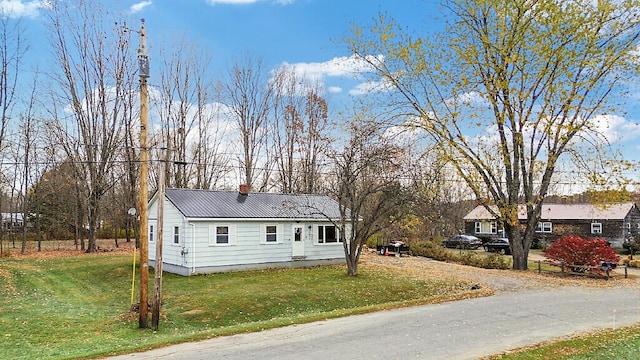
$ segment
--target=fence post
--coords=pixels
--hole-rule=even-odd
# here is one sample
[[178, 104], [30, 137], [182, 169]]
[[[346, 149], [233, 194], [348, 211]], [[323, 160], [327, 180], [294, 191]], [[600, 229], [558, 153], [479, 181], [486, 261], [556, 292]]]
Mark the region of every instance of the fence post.
[[538, 260], [538, 272], [540, 275], [541, 271], [541, 260]]

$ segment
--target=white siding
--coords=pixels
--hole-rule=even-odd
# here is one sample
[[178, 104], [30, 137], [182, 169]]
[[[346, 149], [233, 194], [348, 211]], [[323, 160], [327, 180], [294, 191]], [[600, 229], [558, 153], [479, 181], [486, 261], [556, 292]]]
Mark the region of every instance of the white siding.
[[[212, 219], [208, 221], [197, 219], [187, 220], [169, 201], [165, 201], [163, 245], [163, 263], [173, 265], [183, 269], [188, 269], [190, 274], [199, 268], [292, 262], [293, 224], [304, 227], [304, 260], [321, 260], [340, 259], [344, 257], [343, 243], [318, 244], [317, 239], [317, 225], [330, 225], [329, 222], [300, 223], [293, 220], [271, 221], [261, 221], [257, 219], [226, 221], [222, 219]], [[216, 226], [229, 226], [229, 244], [215, 244], [215, 230]], [[275, 243], [265, 241], [265, 233], [266, 225], [277, 226], [277, 239]], [[157, 224], [157, 204], [155, 200], [149, 207], [149, 223]], [[152, 263], [155, 258], [156, 242], [149, 244], [149, 258]], [[180, 229], [180, 244], [174, 244], [174, 226]], [[154, 238], [158, 238], [158, 227], [154, 225]]]
[[[191, 227], [179, 211], [170, 202], [165, 201], [164, 205], [163, 244], [163, 263], [191, 267], [191, 254], [187, 253], [183, 255], [183, 248], [189, 249], [191, 246]], [[150, 204], [148, 211], [149, 215], [149, 223], [157, 223], [157, 201]], [[149, 243], [149, 260], [155, 259], [156, 247], [156, 243]], [[174, 245], [174, 227], [179, 227], [180, 242]], [[154, 237], [158, 238], [158, 231], [157, 226], [154, 226]]]

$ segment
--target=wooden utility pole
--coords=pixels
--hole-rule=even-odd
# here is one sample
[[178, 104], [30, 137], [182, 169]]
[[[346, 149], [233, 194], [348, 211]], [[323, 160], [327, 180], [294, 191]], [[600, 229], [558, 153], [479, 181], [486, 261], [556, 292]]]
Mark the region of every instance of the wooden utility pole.
[[157, 222], [158, 234], [156, 242], [155, 268], [154, 289], [154, 293], [152, 307], [152, 322], [151, 329], [155, 331], [159, 329], [159, 321], [162, 302], [161, 298], [162, 286], [162, 269], [163, 261], [162, 257], [163, 239], [163, 220], [164, 208], [165, 186], [165, 177], [167, 158], [166, 154], [167, 150], [163, 149], [161, 168], [158, 179], [157, 212]]
[[139, 34], [140, 36], [140, 43], [137, 51], [137, 55], [139, 67], [140, 85], [140, 195], [139, 199], [140, 217], [140, 293], [139, 316], [139, 328], [148, 328], [148, 278], [149, 274], [148, 263], [148, 211], [147, 207], [148, 199], [148, 162], [149, 158], [147, 138], [148, 129], [148, 103], [147, 80], [149, 76], [149, 60], [146, 47], [146, 31], [143, 19]]

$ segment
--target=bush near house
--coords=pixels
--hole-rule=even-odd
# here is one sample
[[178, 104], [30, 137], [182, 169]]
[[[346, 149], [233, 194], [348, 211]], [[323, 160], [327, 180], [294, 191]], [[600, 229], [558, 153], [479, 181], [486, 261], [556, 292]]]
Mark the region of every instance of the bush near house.
[[574, 235], [570, 235], [559, 239], [552, 244], [547, 249], [543, 250], [543, 255], [548, 258], [570, 268], [572, 272], [601, 272], [602, 270], [598, 268], [589, 269], [588, 267], [598, 267], [603, 261], [607, 262], [618, 263], [620, 258], [606, 240], [598, 238], [586, 239]]
[[511, 267], [507, 257], [494, 253], [484, 255], [480, 255], [473, 251], [463, 251], [459, 253], [453, 252], [445, 248], [436, 240], [412, 243], [411, 248], [411, 254], [415, 256], [422, 256], [431, 258], [435, 260], [442, 261], [459, 263], [465, 265], [489, 269], [507, 269]]

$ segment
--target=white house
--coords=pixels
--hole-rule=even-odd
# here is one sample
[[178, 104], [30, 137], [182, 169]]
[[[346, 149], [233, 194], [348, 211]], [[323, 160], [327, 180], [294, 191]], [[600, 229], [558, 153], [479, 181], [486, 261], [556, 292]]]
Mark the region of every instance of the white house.
[[[241, 192], [182, 189], [166, 189], [165, 196], [163, 226], [163, 270], [169, 272], [186, 276], [196, 274], [280, 267], [301, 267], [344, 262], [344, 251], [337, 229], [328, 219], [338, 219], [339, 211], [337, 202], [325, 196], [263, 193], [248, 193], [246, 187], [241, 187]], [[149, 204], [149, 264], [155, 267], [155, 257], [158, 228], [157, 217], [158, 201], [156, 192]]]

